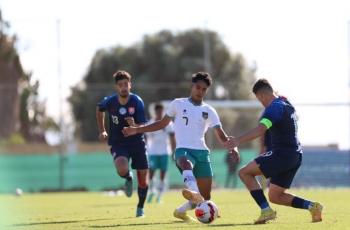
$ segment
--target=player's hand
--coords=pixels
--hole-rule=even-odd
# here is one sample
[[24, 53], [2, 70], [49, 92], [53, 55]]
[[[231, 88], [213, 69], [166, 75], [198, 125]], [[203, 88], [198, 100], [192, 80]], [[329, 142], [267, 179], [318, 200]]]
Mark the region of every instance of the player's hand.
[[125, 119], [129, 126], [136, 126], [135, 122], [133, 117], [125, 117]]
[[99, 136], [99, 140], [103, 142], [107, 140], [108, 138], [108, 133], [105, 131], [104, 131], [100, 133]]
[[240, 155], [237, 147], [234, 148], [229, 150], [229, 152], [231, 155], [231, 156], [236, 163], [239, 163], [240, 161]]
[[137, 128], [135, 127], [124, 127], [122, 131], [122, 133], [123, 133], [125, 137], [131, 136], [137, 134]]
[[229, 150], [231, 150], [238, 146], [239, 144], [239, 143], [238, 139], [230, 136], [230, 138], [229, 136], [226, 142], [224, 142], [224, 146]]

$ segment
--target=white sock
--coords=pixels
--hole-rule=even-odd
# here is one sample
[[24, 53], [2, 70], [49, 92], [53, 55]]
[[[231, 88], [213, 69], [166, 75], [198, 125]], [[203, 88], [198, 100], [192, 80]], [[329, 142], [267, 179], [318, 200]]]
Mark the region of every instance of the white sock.
[[198, 192], [199, 192], [199, 189], [198, 188], [196, 179], [193, 174], [192, 170], [184, 170], [182, 174], [183, 176], [184, 182], [187, 188], [193, 191]]
[[189, 210], [191, 210], [195, 208], [196, 206], [197, 205], [193, 204], [189, 201], [185, 203], [179, 207], [177, 209], [178, 212], [183, 213]]
[[155, 187], [154, 180], [153, 179], [149, 181], [149, 190], [151, 193], [155, 193]]
[[164, 191], [165, 187], [165, 182], [163, 181], [159, 181], [158, 189], [159, 195], [160, 197], [161, 195]]

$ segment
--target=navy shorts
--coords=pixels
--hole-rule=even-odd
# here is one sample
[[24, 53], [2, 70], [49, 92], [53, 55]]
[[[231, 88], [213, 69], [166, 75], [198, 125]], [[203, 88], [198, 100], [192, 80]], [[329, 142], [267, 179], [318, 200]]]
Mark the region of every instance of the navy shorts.
[[131, 168], [133, 169], [140, 170], [147, 169], [149, 168], [148, 159], [147, 157], [145, 144], [142, 140], [142, 142], [134, 143], [127, 145], [112, 145], [110, 151], [113, 157], [114, 161], [117, 157], [122, 156], [126, 157], [129, 161], [131, 157]]
[[259, 165], [259, 167], [263, 174], [266, 178], [270, 178], [270, 183], [277, 185], [284, 188], [290, 188], [295, 175], [301, 164], [302, 160], [302, 153], [298, 151], [282, 150], [274, 150], [265, 153], [255, 158], [255, 162]]

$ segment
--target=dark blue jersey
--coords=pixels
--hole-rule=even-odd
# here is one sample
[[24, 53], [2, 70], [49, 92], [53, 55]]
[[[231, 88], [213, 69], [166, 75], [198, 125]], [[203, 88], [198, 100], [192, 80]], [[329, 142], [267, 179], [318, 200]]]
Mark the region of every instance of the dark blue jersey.
[[266, 130], [265, 134], [264, 135], [264, 145], [266, 149], [265, 151], [267, 152], [272, 150], [272, 145], [271, 134], [270, 130]]
[[298, 128], [297, 123], [297, 117], [295, 109], [286, 99], [280, 98], [276, 98], [265, 110], [260, 121], [260, 123], [264, 124], [267, 128], [270, 133], [271, 137], [271, 147], [273, 150], [278, 149], [286, 149], [294, 151], [302, 149], [301, 148], [297, 135]]
[[145, 116], [144, 105], [142, 99], [138, 96], [134, 94], [130, 94], [128, 102], [124, 105], [119, 104], [118, 95], [113, 95], [105, 98], [101, 101], [98, 104], [99, 111], [104, 112], [104, 111], [108, 112], [109, 120], [109, 134], [108, 145], [125, 145], [132, 144], [138, 141], [143, 141], [143, 134], [139, 134], [127, 137], [124, 137], [122, 130], [125, 127], [129, 126], [125, 119], [127, 117], [133, 117], [136, 124], [141, 124], [146, 122]]

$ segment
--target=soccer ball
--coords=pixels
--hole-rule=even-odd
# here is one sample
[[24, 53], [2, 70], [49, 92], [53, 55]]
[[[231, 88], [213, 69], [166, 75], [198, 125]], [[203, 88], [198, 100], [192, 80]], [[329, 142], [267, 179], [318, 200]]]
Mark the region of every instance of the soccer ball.
[[197, 206], [195, 209], [195, 214], [198, 220], [203, 223], [210, 223], [214, 221], [218, 216], [218, 209], [216, 205], [213, 201], [205, 201], [201, 203], [197, 205]]

